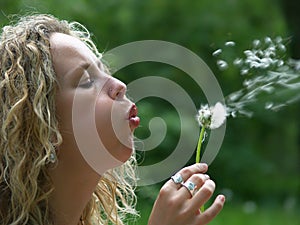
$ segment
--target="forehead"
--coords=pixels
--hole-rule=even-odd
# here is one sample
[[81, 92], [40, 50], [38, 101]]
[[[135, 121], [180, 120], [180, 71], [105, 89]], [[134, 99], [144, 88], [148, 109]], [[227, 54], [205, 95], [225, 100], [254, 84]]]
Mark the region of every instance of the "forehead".
[[50, 45], [52, 57], [53, 64], [57, 74], [66, 74], [69, 72], [71, 72], [70, 69], [75, 68], [83, 64], [89, 64], [96, 63], [98, 60], [95, 54], [86, 46], [84, 42], [72, 36], [60, 33], [53, 33], [50, 38]]

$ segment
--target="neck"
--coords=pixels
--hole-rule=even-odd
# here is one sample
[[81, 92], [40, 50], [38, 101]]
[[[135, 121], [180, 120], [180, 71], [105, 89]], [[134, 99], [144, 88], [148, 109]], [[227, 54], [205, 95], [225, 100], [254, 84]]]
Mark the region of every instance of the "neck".
[[87, 204], [91, 198], [97, 182], [92, 183], [89, 185], [86, 183], [80, 182], [76, 183], [65, 180], [63, 185], [56, 185], [54, 190], [50, 199], [50, 206], [52, 210], [54, 218], [54, 225], [77, 225], [81, 217], [83, 211]]
[[100, 175], [90, 168], [81, 156], [79, 151], [70, 150], [64, 149], [59, 151], [59, 154], [57, 166], [49, 171], [54, 187], [55, 187], [49, 200], [50, 207], [52, 212], [55, 225], [78, 225], [83, 211], [89, 201], [90, 200], [100, 178]]

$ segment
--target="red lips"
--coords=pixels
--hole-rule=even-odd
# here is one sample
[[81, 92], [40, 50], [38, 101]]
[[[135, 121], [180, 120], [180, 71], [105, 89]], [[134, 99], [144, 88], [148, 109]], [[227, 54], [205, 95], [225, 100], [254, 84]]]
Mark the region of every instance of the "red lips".
[[129, 125], [132, 131], [138, 127], [140, 123], [140, 118], [136, 115], [138, 114], [138, 110], [135, 104], [133, 104], [129, 112]]

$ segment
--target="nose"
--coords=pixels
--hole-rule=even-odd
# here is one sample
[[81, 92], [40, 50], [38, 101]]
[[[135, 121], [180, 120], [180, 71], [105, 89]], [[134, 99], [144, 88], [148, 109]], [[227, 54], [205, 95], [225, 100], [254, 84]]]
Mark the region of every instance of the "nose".
[[126, 92], [126, 85], [124, 83], [117, 79], [112, 77], [109, 86], [109, 96], [114, 100], [122, 99], [125, 96]]

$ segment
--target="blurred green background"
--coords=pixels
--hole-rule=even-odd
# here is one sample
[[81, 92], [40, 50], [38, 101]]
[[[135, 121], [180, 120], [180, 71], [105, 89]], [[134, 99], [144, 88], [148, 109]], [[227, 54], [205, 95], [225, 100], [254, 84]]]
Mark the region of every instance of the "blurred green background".
[[[222, 73], [216, 67], [212, 52], [229, 40], [235, 41], [240, 49], [247, 49], [251, 44], [253, 39], [280, 36], [290, 38], [289, 53], [291, 57], [300, 58], [300, 1], [278, 0], [181, 0], [54, 0], [0, 0], [0, 25], [8, 24], [11, 14], [25, 14], [35, 12], [52, 14], [62, 19], [78, 21], [86, 26], [92, 33], [100, 51], [105, 51], [126, 43], [139, 40], [152, 39], [174, 42], [187, 48], [199, 55], [215, 73], [225, 95], [241, 88], [241, 78], [233, 67]], [[252, 118], [243, 118], [229, 119], [224, 142], [218, 156], [210, 166], [209, 173], [217, 183], [217, 193], [223, 192], [227, 197], [227, 202], [223, 211], [211, 224], [218, 225], [228, 224], [233, 225], [300, 225], [300, 138], [299, 103], [295, 103], [278, 112], [257, 110]], [[168, 134], [160, 145], [151, 152], [138, 152], [138, 159], [143, 165], [157, 162], [168, 156], [176, 144], [180, 130], [179, 118], [176, 112], [168, 102], [155, 98], [147, 98], [138, 103], [142, 120], [141, 127], [136, 131], [136, 136], [141, 139], [149, 136], [148, 121], [155, 116], [163, 117], [168, 127]], [[180, 71], [168, 66], [155, 63], [144, 63], [140, 65], [133, 65], [118, 72], [116, 76], [127, 84], [142, 76], [154, 75], [161, 76], [174, 80], [187, 91], [198, 107], [206, 101], [198, 87]], [[138, 188], [137, 192], [139, 199], [138, 205], [141, 215], [136, 224], [146, 224], [153, 203], [162, 183]], [[187, 165], [194, 163], [193, 156]]]

